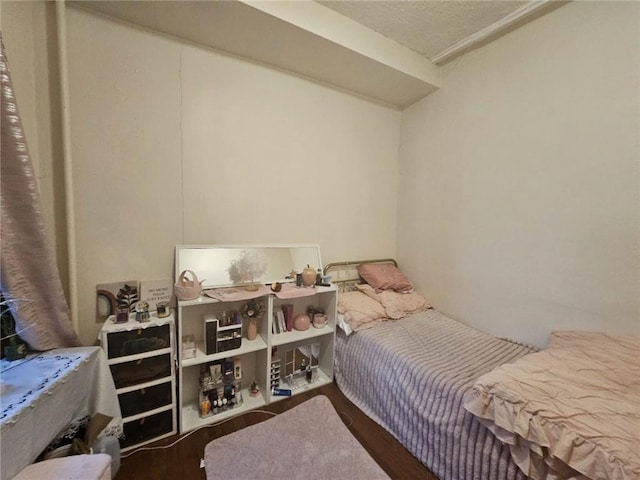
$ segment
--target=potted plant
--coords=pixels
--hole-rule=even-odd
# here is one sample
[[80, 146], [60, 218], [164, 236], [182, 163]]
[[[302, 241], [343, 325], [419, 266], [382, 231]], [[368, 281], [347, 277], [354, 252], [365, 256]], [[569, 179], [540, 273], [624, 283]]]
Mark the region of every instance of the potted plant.
[[241, 307], [241, 315], [247, 322], [247, 340], [254, 340], [257, 336], [257, 321], [262, 318], [264, 311], [264, 306], [262, 302], [253, 298]]
[[15, 320], [8, 305], [9, 301], [5, 300], [4, 296], [0, 296], [0, 334], [2, 350], [2, 357], [10, 361], [16, 360], [25, 357], [27, 352], [27, 347], [25, 342], [17, 335], [15, 328]]

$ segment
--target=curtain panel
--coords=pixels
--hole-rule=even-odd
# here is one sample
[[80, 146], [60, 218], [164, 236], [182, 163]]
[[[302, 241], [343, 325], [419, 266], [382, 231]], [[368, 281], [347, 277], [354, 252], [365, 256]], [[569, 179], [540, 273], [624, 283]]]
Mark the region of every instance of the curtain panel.
[[78, 346], [80, 342], [71, 322], [69, 306], [64, 295], [52, 245], [42, 215], [39, 191], [9, 72], [4, 44], [0, 33], [1, 118], [0, 199], [1, 220], [0, 235], [0, 288], [9, 300], [8, 304], [15, 318], [17, 334], [34, 350], [46, 350], [54, 348]]

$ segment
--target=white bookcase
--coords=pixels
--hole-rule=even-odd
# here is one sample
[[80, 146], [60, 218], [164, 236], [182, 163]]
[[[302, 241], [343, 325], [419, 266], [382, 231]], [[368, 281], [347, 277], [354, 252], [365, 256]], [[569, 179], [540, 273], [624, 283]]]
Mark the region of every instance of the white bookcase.
[[[253, 341], [246, 338], [246, 324], [242, 325], [242, 339], [239, 348], [207, 355], [205, 345], [205, 318], [221, 317], [224, 312], [239, 311], [248, 300], [225, 302], [202, 295], [194, 300], [178, 302], [177, 314], [178, 320], [178, 332], [177, 343], [179, 432], [183, 433], [204, 425], [216, 422], [288, 397], [273, 395], [270, 388], [278, 382], [273, 373], [280, 374], [280, 388], [292, 390], [292, 395], [333, 382], [334, 343], [336, 323], [337, 288], [332, 286], [300, 287], [308, 289], [308, 296], [280, 299], [274, 294], [268, 294], [259, 298], [266, 306], [264, 315], [258, 323], [258, 335]], [[241, 367], [240, 389], [234, 392], [237, 404], [232, 408], [224, 408], [204, 418], [201, 414], [201, 371], [225, 359], [231, 362], [239, 359]], [[303, 314], [309, 305], [323, 308], [329, 319], [323, 328], [316, 328], [312, 325], [305, 331], [294, 330], [276, 334], [273, 323], [275, 310], [281, 309], [282, 304], [292, 304], [294, 315]], [[311, 352], [311, 380], [296, 362], [300, 354], [299, 346], [306, 352]], [[195, 357], [183, 358], [186, 352], [182, 339], [190, 335], [196, 342]], [[252, 381], [259, 387], [259, 395], [251, 396], [249, 392]], [[272, 360], [275, 365], [279, 364], [279, 368], [272, 368]]]

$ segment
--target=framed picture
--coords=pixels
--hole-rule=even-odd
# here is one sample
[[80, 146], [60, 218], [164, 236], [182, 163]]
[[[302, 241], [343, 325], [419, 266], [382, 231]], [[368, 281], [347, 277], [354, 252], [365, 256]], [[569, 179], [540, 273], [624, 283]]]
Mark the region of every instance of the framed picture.
[[149, 305], [151, 311], [157, 310], [157, 304], [164, 302], [171, 302], [173, 291], [173, 283], [171, 279], [162, 279], [158, 280], [142, 280], [140, 283], [140, 301], [146, 301]]

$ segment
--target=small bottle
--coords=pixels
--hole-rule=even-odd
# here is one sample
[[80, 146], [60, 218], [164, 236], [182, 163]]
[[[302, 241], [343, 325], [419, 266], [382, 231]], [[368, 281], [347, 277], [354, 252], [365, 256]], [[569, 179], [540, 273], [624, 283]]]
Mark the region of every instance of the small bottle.
[[204, 417], [208, 415], [211, 409], [211, 403], [208, 397], [208, 396], [205, 395], [201, 402], [200, 406], [201, 412], [201, 416]]
[[320, 268], [317, 269], [316, 279], [315, 281], [316, 285], [318, 285], [322, 283], [322, 273]]
[[307, 383], [311, 383], [312, 379], [312, 372], [311, 365], [307, 365], [305, 374], [306, 378]]
[[291, 396], [292, 393], [290, 389], [286, 389], [276, 388], [275, 387], [271, 389], [271, 394], [275, 396]]

